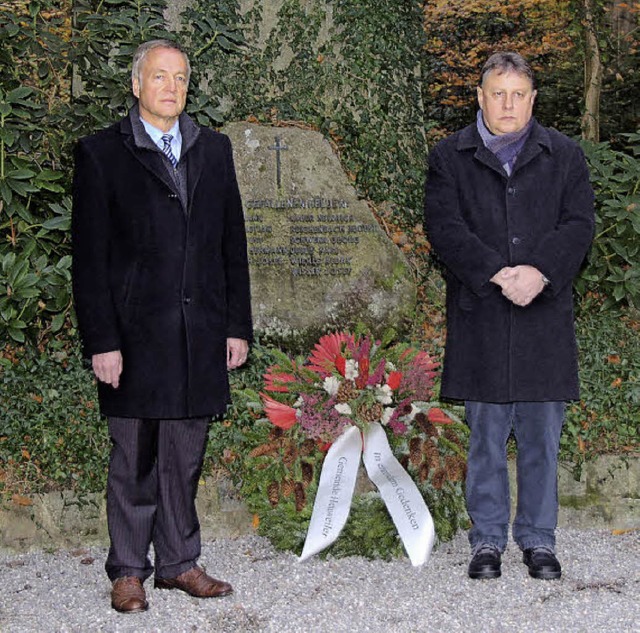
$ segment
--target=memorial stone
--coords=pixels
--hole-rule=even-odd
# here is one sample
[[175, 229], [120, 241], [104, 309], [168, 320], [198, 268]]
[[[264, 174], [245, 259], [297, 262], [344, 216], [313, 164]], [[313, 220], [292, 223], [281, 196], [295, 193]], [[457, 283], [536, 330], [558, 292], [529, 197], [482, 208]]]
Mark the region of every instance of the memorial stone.
[[249, 123], [231, 123], [222, 130], [231, 138], [245, 216], [251, 277], [253, 315], [256, 330], [280, 338], [313, 336], [328, 329], [349, 329], [361, 322], [378, 335], [391, 326], [401, 331], [409, 325], [415, 307], [416, 291], [412, 273], [403, 255], [379, 226], [366, 201], [359, 199], [330, 143], [320, 133], [295, 127], [272, 127]]

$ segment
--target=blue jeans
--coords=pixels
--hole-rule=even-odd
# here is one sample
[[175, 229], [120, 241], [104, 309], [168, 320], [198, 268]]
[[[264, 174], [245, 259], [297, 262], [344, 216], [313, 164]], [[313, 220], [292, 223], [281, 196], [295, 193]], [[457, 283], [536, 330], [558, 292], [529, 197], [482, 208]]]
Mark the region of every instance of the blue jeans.
[[473, 526], [469, 533], [469, 541], [472, 547], [480, 543], [492, 543], [502, 551], [506, 548], [510, 513], [510, 498], [506, 447], [510, 432], [514, 430], [517, 446], [517, 509], [512, 531], [514, 539], [522, 550], [538, 546], [555, 547], [555, 532], [558, 510], [557, 481], [557, 459], [561, 432], [564, 419], [564, 402], [516, 402], [503, 404], [467, 401], [465, 405], [467, 423], [471, 430], [466, 487], [467, 507]]

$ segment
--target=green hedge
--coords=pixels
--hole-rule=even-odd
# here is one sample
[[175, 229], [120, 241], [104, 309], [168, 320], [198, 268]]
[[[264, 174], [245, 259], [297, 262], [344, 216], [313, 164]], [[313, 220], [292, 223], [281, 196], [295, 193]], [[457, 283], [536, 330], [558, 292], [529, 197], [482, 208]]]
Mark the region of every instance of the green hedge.
[[[96, 389], [91, 374], [83, 364], [75, 341], [60, 338], [41, 348], [7, 347], [0, 356], [0, 406], [3, 412], [3, 424], [0, 430], [0, 494], [7, 495], [39, 492], [51, 489], [73, 489], [80, 493], [102, 491], [105, 483], [109, 444], [105, 423], [98, 414]], [[593, 455], [606, 453], [631, 454], [638, 452], [638, 412], [640, 404], [640, 313], [629, 309], [615, 315], [597, 310], [583, 310], [576, 320], [581, 368], [581, 401], [569, 406], [561, 443], [561, 458], [573, 464], [577, 475], [584, 461]], [[245, 435], [258, 417], [255, 410], [245, 405], [244, 390], [260, 391], [263, 371], [275, 360], [269, 348], [258, 343], [252, 351], [250, 363], [246, 368], [230, 374], [236, 403], [229, 411], [224, 428], [212, 431], [208, 449], [205, 469], [209, 471], [218, 466], [234, 469], [233, 449], [246, 441]]]
[[[102, 490], [109, 442], [97, 413], [94, 386], [82, 366], [76, 346], [70, 287], [70, 208], [71, 148], [76, 138], [108, 124], [124, 114], [133, 101], [129, 86], [129, 63], [139, 41], [168, 35], [163, 2], [75, 0], [72, 29], [69, 2], [44, 1], [0, 4], [0, 349], [5, 349], [0, 367], [0, 407], [3, 417], [0, 439], [1, 487], [10, 492], [43, 490], [49, 487], [72, 487], [79, 491]], [[203, 124], [215, 126], [248, 117], [276, 125], [291, 120], [316, 127], [333, 140], [360, 194], [379, 204], [393, 223], [411, 230], [420, 224], [425, 156], [424, 128], [430, 124], [421, 102], [424, 55], [420, 5], [346, 0], [326, 2], [331, 11], [322, 11], [320, 3], [302, 9], [299, 0], [284, 0], [271, 24], [257, 3], [243, 15], [234, 0], [193, 0], [183, 14], [184, 29], [172, 34], [185, 43], [195, 70], [187, 109]], [[579, 327], [582, 356], [583, 402], [571, 408], [563, 437], [563, 456], [578, 464], [593, 451], [637, 450], [637, 423], [632, 416], [639, 399], [637, 313], [632, 310], [600, 312], [604, 308], [638, 304], [640, 134], [629, 134], [627, 152], [614, 151], [606, 144], [585, 147], [597, 196], [598, 219], [596, 243], [578, 286], [583, 299]], [[415, 260], [423, 270], [431, 270], [425, 249]], [[234, 381], [252, 375], [250, 369], [234, 374]], [[225, 451], [213, 441], [210, 456]]]

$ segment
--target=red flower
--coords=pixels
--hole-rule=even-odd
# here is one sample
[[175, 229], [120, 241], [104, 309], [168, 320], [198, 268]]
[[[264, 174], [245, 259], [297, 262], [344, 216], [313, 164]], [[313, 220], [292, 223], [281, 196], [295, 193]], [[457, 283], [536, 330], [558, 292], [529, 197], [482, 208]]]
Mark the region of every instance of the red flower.
[[287, 405], [280, 403], [266, 394], [262, 393], [259, 395], [261, 395], [265, 412], [269, 420], [275, 425], [286, 430], [289, 429], [297, 422], [296, 409]]
[[429, 421], [435, 424], [451, 424], [453, 420], [446, 415], [442, 409], [435, 407], [428, 410], [427, 417]]
[[338, 357], [341, 357], [343, 345], [354, 338], [350, 335], [340, 331], [340, 333], [333, 333], [322, 336], [316, 344], [309, 357], [309, 363], [308, 368], [324, 377], [331, 375], [336, 367], [336, 361]]
[[437, 368], [440, 363], [434, 362], [428, 354], [423, 351], [419, 351], [416, 353], [414, 349], [409, 348], [402, 353], [399, 358], [400, 362], [404, 360], [409, 356], [415, 353], [410, 362], [413, 367], [424, 372], [431, 372]]
[[369, 357], [362, 357], [358, 363], [358, 376], [355, 381], [356, 385], [359, 389], [363, 389], [367, 384], [368, 376], [369, 378], [370, 361]]
[[389, 375], [387, 381], [387, 385], [393, 390], [397, 390], [400, 385], [403, 376], [402, 372], [396, 371], [392, 371]]
[[334, 363], [340, 374], [344, 377], [346, 372], [346, 360], [343, 356], [339, 355], [336, 358]]
[[296, 378], [291, 374], [276, 371], [280, 368], [276, 365], [275, 365], [268, 368], [264, 375], [265, 389], [272, 392], [290, 392], [286, 384], [286, 383], [295, 382]]

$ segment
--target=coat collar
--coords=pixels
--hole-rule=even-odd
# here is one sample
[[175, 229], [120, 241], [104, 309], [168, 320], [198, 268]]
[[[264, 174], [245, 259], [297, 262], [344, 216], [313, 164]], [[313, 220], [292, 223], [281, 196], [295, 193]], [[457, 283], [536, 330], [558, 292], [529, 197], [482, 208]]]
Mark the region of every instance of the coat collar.
[[[475, 149], [474, 157], [504, 177], [508, 176], [494, 154], [486, 148], [474, 122], [460, 131], [456, 146], [457, 151], [463, 151]], [[544, 150], [552, 154], [553, 148], [549, 132], [534, 119], [530, 135], [517, 158], [512, 175], [521, 169]]]
[[[161, 151], [146, 132], [140, 120], [138, 107], [136, 103], [129, 113], [120, 123], [120, 132], [125, 136], [124, 143], [143, 165], [166, 184], [172, 191], [176, 191], [176, 185], [168, 171]], [[201, 132], [198, 125], [184, 112], [179, 116], [179, 122], [182, 139], [181, 161], [186, 160], [187, 168], [188, 200], [192, 200], [192, 194], [199, 179], [203, 166], [201, 148], [196, 144]], [[189, 152], [189, 160], [185, 159]]]

